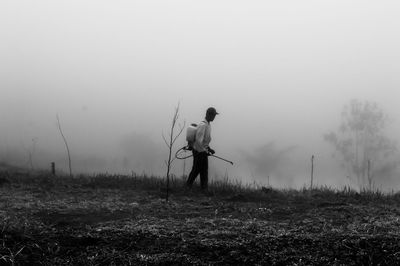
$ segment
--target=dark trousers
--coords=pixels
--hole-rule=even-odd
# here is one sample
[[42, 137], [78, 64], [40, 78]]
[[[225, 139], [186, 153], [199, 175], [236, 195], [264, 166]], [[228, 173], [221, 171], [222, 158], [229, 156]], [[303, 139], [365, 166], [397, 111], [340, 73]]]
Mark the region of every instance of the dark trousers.
[[187, 181], [187, 187], [191, 187], [197, 176], [198, 175], [200, 174], [200, 178], [201, 188], [203, 189], [207, 189], [208, 185], [208, 156], [207, 152], [198, 152], [194, 150], [193, 151], [193, 165]]

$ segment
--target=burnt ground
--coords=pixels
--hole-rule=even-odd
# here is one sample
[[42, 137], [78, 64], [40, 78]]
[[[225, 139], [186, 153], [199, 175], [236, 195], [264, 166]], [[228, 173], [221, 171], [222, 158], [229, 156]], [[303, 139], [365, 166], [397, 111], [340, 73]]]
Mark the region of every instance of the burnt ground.
[[196, 190], [189, 191], [177, 185], [173, 186], [169, 202], [165, 202], [165, 191], [155, 186], [141, 187], [136, 183], [115, 179], [106, 184], [91, 180], [51, 180], [44, 178], [28, 182], [21, 179], [6, 182], [0, 190], [0, 226], [1, 231], [0, 264], [11, 265], [323, 265], [400, 265], [400, 198], [397, 194], [386, 196], [379, 193], [360, 194], [348, 191], [337, 192], [325, 189], [309, 191], [245, 190], [210, 189], [209, 194]]

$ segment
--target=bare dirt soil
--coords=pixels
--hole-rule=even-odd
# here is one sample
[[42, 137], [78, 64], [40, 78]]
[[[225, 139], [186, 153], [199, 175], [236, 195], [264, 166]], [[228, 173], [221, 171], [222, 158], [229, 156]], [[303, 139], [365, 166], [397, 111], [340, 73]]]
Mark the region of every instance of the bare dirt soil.
[[112, 177], [99, 181], [92, 178], [67, 179], [46, 177], [28, 178], [7, 178], [0, 189], [0, 227], [1, 233], [0, 264], [11, 265], [323, 265], [400, 265], [400, 196], [396, 194], [386, 196], [379, 193], [357, 193], [349, 191], [336, 192], [332, 190], [277, 191], [272, 189], [256, 190], [234, 190], [213, 188], [207, 193], [194, 189], [190, 191], [179, 185], [173, 186], [169, 202], [165, 202], [165, 191], [157, 184], [144, 186], [142, 182]]

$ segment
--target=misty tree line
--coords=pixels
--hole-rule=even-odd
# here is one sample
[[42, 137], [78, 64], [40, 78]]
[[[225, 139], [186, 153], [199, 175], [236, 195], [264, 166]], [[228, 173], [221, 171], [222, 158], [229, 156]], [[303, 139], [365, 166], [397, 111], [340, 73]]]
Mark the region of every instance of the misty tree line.
[[[324, 140], [332, 146], [335, 150], [334, 154], [340, 161], [343, 168], [347, 171], [348, 177], [355, 181], [360, 189], [365, 188], [370, 189], [374, 188], [379, 180], [391, 176], [396, 177], [398, 167], [400, 164], [398, 153], [397, 143], [386, 135], [385, 131], [390, 121], [389, 117], [378, 104], [368, 101], [352, 100], [344, 106], [341, 113], [341, 121], [337, 130], [329, 132], [323, 135]], [[279, 164], [294, 147], [289, 147], [281, 151], [275, 147], [273, 141], [257, 150], [253, 154], [243, 152], [243, 157], [255, 163], [255, 170], [264, 173], [274, 173], [282, 176], [286, 173], [280, 173]], [[166, 161], [167, 171], [167, 178], [170, 174], [171, 165], [173, 160], [171, 156], [172, 148], [171, 144], [175, 142], [177, 138], [175, 134], [174, 129], [178, 119], [179, 105], [174, 111], [174, 115], [168, 137], [163, 136], [164, 140], [167, 145], [169, 153], [169, 157]], [[33, 158], [36, 147], [37, 138], [32, 139], [32, 149], [24, 149], [28, 154], [28, 164], [33, 171]], [[60, 120], [57, 115], [57, 125], [66, 147], [68, 159], [70, 176], [72, 174], [71, 159], [67, 142], [62, 132]], [[122, 146], [130, 151], [135, 150], [136, 146], [131, 148], [129, 139], [125, 139]], [[178, 136], [181, 134], [184, 126], [179, 125]], [[128, 165], [128, 160], [124, 157], [124, 164]], [[143, 142], [142, 138], [139, 142]]]

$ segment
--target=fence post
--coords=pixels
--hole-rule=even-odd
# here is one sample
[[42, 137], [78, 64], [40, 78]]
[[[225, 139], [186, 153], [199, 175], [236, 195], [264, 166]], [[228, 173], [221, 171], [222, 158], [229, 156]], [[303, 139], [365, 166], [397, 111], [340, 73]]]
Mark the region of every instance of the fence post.
[[370, 192], [372, 189], [372, 184], [371, 171], [370, 173], [371, 169], [371, 163], [369, 159], [368, 160], [367, 171], [367, 175], [369, 187]]
[[54, 177], [55, 175], [55, 162], [51, 162], [51, 172]]
[[311, 160], [311, 180], [310, 189], [314, 188], [313, 187], [313, 182], [314, 166], [314, 155], [312, 155]]

